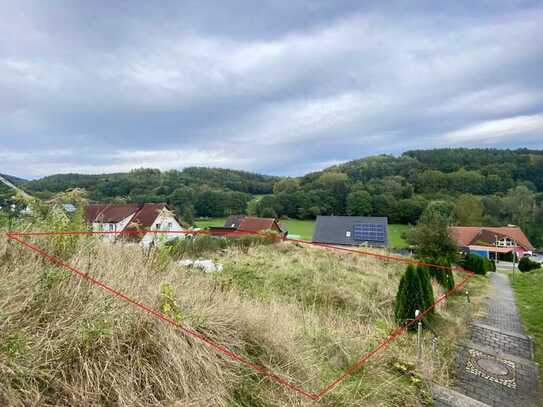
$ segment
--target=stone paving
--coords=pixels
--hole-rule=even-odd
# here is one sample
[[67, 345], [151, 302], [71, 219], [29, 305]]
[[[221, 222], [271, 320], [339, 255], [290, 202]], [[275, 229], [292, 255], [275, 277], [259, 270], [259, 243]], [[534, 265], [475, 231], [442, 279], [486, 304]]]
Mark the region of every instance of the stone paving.
[[530, 360], [533, 359], [532, 341], [527, 337], [513, 332], [501, 331], [491, 326], [475, 323], [472, 326], [469, 338], [472, 342], [481, 344], [490, 348], [498, 352], [502, 352], [511, 355], [519, 356]]
[[456, 378], [454, 391], [437, 387], [434, 392], [435, 406], [444, 407], [485, 405], [493, 407], [543, 407], [543, 401], [539, 387], [539, 367], [533, 360], [533, 347], [531, 339], [525, 335], [517, 310], [512, 289], [507, 276], [499, 273], [489, 273], [494, 292], [488, 308], [488, 315], [473, 323], [468, 339], [458, 347], [458, 354], [456, 364]]

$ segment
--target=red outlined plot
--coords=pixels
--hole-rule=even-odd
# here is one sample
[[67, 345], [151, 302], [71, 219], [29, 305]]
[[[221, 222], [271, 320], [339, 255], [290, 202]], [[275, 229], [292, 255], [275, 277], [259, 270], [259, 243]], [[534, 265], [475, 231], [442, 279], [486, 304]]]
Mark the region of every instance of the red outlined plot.
[[[118, 291], [114, 288], [74, 267], [55, 256], [48, 253], [38, 246], [25, 240], [24, 237], [41, 236], [99, 235], [140, 234], [144, 233], [161, 234], [211, 234], [207, 231], [196, 231], [186, 230], [174, 232], [170, 231], [134, 231], [110, 232], [12, 232], [6, 233], [7, 238], [32, 251], [52, 263], [69, 271], [73, 274], [104, 290], [111, 295], [160, 320], [169, 324], [184, 334], [197, 340], [220, 354], [257, 372], [278, 384], [312, 400], [319, 400], [345, 379], [364, 366], [370, 358], [390, 345], [393, 341], [406, 332], [409, 327], [415, 324], [440, 303], [446, 300], [448, 296], [463, 287], [475, 274], [462, 269], [451, 269], [443, 266], [421, 262], [412, 259], [385, 255], [371, 252], [319, 243], [315, 243], [303, 240], [285, 238], [280, 240], [320, 247], [329, 250], [352, 253], [357, 255], [374, 257], [381, 260], [423, 265], [436, 268], [454, 271], [465, 275], [463, 279], [450, 290], [439, 296], [431, 306], [421, 312], [418, 317], [399, 327], [389, 334], [381, 343], [368, 353], [362, 356], [351, 366], [317, 392], [311, 392], [260, 365], [254, 363], [242, 356], [235, 353], [223, 345], [173, 320], [167, 316]], [[244, 235], [257, 235], [261, 234], [257, 232], [237, 230], [225, 235], [229, 237], [238, 237]]]

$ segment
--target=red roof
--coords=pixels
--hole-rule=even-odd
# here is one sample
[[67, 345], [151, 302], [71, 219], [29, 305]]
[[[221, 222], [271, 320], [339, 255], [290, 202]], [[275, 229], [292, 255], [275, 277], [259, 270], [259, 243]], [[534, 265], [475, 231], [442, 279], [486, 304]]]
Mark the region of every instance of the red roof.
[[274, 230], [280, 233], [284, 233], [284, 232], [280, 224], [273, 218], [269, 218], [249, 217], [249, 216], [242, 219], [239, 225], [238, 230], [252, 231]]
[[85, 209], [85, 220], [89, 223], [97, 222], [104, 223], [117, 223], [135, 213], [139, 209], [140, 205], [136, 204], [89, 204]]
[[449, 228], [451, 235], [456, 241], [459, 246], [468, 246], [474, 243], [474, 241], [481, 232], [485, 231], [504, 237], [510, 238], [516, 241], [518, 245], [522, 247], [526, 250], [534, 250], [534, 248], [524, 233], [520, 228], [515, 226], [501, 227], [475, 227], [455, 226]]
[[130, 221], [131, 224], [138, 224], [139, 226], [144, 228], [151, 227], [161, 211], [167, 209], [167, 205], [162, 203], [160, 204], [156, 204], [146, 203], [137, 213]]

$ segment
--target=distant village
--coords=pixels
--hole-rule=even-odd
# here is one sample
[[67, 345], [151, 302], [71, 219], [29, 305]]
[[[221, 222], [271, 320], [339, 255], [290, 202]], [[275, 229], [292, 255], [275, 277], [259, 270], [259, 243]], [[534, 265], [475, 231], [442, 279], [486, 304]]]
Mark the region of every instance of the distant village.
[[[113, 241], [124, 235], [126, 240], [139, 243], [144, 246], [149, 246], [159, 237], [165, 241], [184, 237], [183, 232], [189, 229], [166, 203], [121, 204], [90, 203], [85, 208], [84, 213], [85, 221], [97, 232], [107, 232], [103, 238]], [[451, 235], [462, 252], [469, 253], [495, 260], [506, 258], [514, 253], [517, 258], [533, 255], [535, 248], [521, 229], [513, 224], [503, 227], [463, 226], [449, 226]], [[336, 216], [317, 216], [312, 242], [345, 246], [364, 246], [386, 248], [388, 244], [388, 217]], [[232, 215], [227, 218], [222, 227], [212, 226], [207, 229], [210, 235], [218, 237], [228, 236], [235, 232], [243, 232], [254, 233], [272, 231], [284, 238], [288, 237], [288, 231], [281, 223], [279, 219], [242, 215]], [[73, 204], [64, 204], [64, 209], [68, 212], [76, 211]]]

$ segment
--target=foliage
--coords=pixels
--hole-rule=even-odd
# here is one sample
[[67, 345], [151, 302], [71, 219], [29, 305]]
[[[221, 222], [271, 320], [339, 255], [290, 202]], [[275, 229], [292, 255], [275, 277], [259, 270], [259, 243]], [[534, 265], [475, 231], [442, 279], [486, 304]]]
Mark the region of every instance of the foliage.
[[454, 276], [451, 270], [451, 263], [449, 259], [441, 257], [436, 258], [426, 258], [422, 260], [426, 263], [435, 265], [440, 267], [428, 266], [429, 272], [432, 277], [447, 291], [451, 290], [454, 286]]
[[528, 257], [524, 257], [519, 261], [518, 266], [519, 270], [523, 272], [526, 272], [537, 269], [541, 267], [540, 263], [533, 261]]
[[494, 272], [496, 271], [496, 263], [494, 259], [490, 259], [489, 262], [490, 267], [489, 271]]
[[161, 283], [160, 288], [160, 297], [159, 299], [161, 312], [178, 323], [182, 321], [182, 316], [176, 298], [175, 290], [173, 286], [169, 283]]
[[[396, 296], [395, 307], [395, 319], [398, 324], [403, 324], [410, 320], [414, 319], [416, 310], [422, 311], [426, 308], [427, 300], [426, 294], [422, 287], [421, 280], [414, 266], [409, 265], [401, 278]], [[416, 324], [412, 324], [409, 329], [416, 330]]]
[[[429, 271], [427, 267], [419, 265], [416, 269], [416, 272], [420, 280], [422, 292], [424, 303], [422, 310], [426, 309], [433, 305], [435, 301], [432, 284], [431, 283], [431, 276]], [[433, 307], [429, 313], [434, 313]]]
[[371, 196], [369, 192], [365, 191], [354, 191], [347, 195], [347, 214], [354, 216], [366, 216], [371, 215], [372, 211], [372, 207]]
[[467, 194], [463, 194], [457, 200], [453, 212], [455, 223], [459, 225], [470, 226], [479, 226], [483, 224], [483, 219], [484, 207], [481, 199], [473, 195]]
[[197, 258], [219, 252], [228, 248], [236, 248], [246, 250], [251, 247], [275, 243], [279, 240], [279, 236], [273, 232], [270, 232], [259, 235], [245, 235], [238, 237], [223, 237], [204, 235], [187, 236], [187, 238], [173, 240], [165, 243], [164, 247], [169, 249], [168, 252], [173, 258], [178, 259], [186, 257], [191, 258]]
[[[431, 206], [446, 218], [461, 224], [499, 226], [513, 223], [521, 226], [536, 246], [543, 243], [543, 151], [533, 150], [463, 149], [411, 150], [400, 156], [382, 155], [355, 160], [296, 178], [281, 178], [230, 170], [194, 167], [162, 172], [155, 169], [137, 169], [128, 173], [97, 175], [66, 174], [52, 176], [19, 184], [37, 197], [48, 198], [53, 194], [76, 187], [87, 189], [91, 200], [109, 202], [165, 202], [172, 206], [182, 218], [190, 224], [194, 216], [218, 217], [236, 213], [247, 213], [296, 219], [312, 219], [319, 215], [356, 215], [387, 216], [391, 224], [416, 224], [427, 206]], [[264, 195], [260, 200], [251, 199], [256, 195]]]
[[467, 253], [462, 260], [461, 264], [464, 268], [473, 272], [480, 275], [486, 275], [487, 271], [491, 271], [491, 264], [489, 260], [485, 257], [476, 255], [471, 253]]
[[421, 217], [416, 227], [409, 231], [407, 238], [410, 243], [416, 247], [416, 253], [419, 258], [442, 259], [442, 262], [449, 264], [453, 263], [457, 257], [458, 248], [449, 233], [447, 220], [440, 211], [431, 208], [426, 210]]

